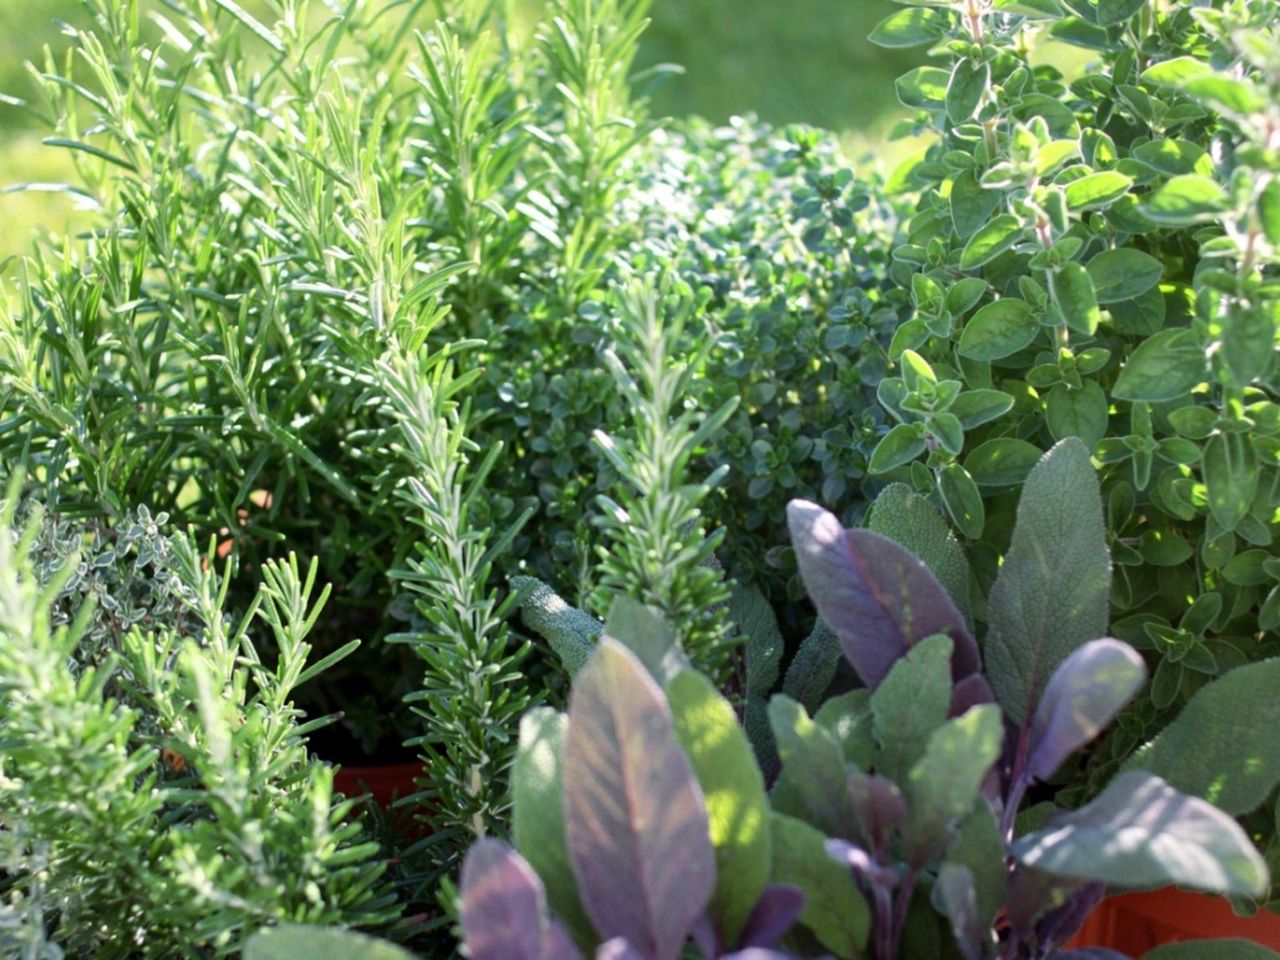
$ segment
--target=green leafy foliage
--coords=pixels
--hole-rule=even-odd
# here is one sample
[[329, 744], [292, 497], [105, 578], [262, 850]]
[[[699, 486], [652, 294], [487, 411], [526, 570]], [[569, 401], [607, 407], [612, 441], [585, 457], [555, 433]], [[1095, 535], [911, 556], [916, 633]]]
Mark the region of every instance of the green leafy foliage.
[[1018, 723], [1030, 719], [1028, 704], [1039, 701], [1048, 677], [1080, 644], [1105, 634], [1110, 567], [1097, 482], [1085, 448], [1077, 439], [1066, 439], [1029, 473], [1019, 500], [1015, 532], [986, 606], [990, 628], [984, 649], [989, 674], [996, 696], [1008, 715]]
[[1155, 772], [1180, 790], [1203, 797], [1231, 814], [1247, 814], [1265, 803], [1280, 781], [1280, 761], [1267, 734], [1280, 661], [1274, 659], [1240, 666], [1202, 688], [1167, 727], [1135, 754], [1128, 764]]
[[[27, 467], [28, 485], [56, 517], [84, 518], [94, 530], [128, 530], [156, 515], [218, 541], [235, 570], [256, 571], [295, 552], [316, 557], [333, 592], [314, 639], [331, 669], [309, 673], [295, 696], [308, 717], [340, 716], [313, 741], [321, 755], [361, 760], [417, 750], [428, 763], [415, 803], [435, 833], [407, 871], [406, 896], [426, 902], [468, 835], [507, 828], [517, 716], [535, 699], [557, 700], [563, 680], [553, 658], [529, 653], [506, 623], [517, 600], [570, 673], [594, 650], [599, 616], [623, 593], [665, 611], [695, 662], [746, 696], [758, 725], [788, 637], [809, 627], [800, 611], [743, 660], [734, 630], [715, 613], [731, 595], [721, 564], [769, 605], [799, 590], [779, 517], [792, 491], [843, 497], [850, 521], [863, 511], [866, 457], [881, 422], [871, 397], [903, 299], [883, 290], [897, 207], [875, 198], [840, 160], [833, 137], [743, 123], [664, 129], [650, 118], [634, 68], [647, 0], [552, 0], [537, 25], [516, 18], [509, 4], [354, 0], [322, 16], [301, 0], [166, 6], [145, 0], [90, 0], [64, 37], [73, 54], [41, 63], [31, 107], [74, 172], [67, 190], [93, 207], [92, 233], [4, 267], [16, 281], [0, 312], [0, 470]], [[186, 623], [162, 598], [123, 598], [118, 615]], [[226, 610], [238, 618], [256, 603], [250, 576], [229, 580]], [[102, 552], [85, 582], [101, 586], [114, 568]], [[635, 277], [666, 275], [660, 295]], [[716, 538], [722, 526], [742, 533], [730, 544]]]
[[307, 960], [318, 955], [335, 955], [357, 960], [410, 960], [411, 954], [394, 944], [342, 929], [326, 929], [313, 926], [282, 925], [259, 932], [247, 942], [243, 953], [244, 960]]
[[1144, 955], [1144, 960], [1219, 960], [1224, 957], [1233, 960], [1274, 960], [1276, 952], [1258, 944], [1240, 939], [1221, 941], [1191, 941], [1160, 946]]
[[804, 821], [773, 810], [769, 818], [772, 851], [771, 880], [793, 885], [805, 892], [805, 906], [799, 922], [808, 929], [823, 947], [842, 957], [862, 956], [870, 930], [871, 914], [850, 873], [825, 854], [823, 832]]
[[938, 511], [924, 498], [916, 494], [906, 484], [891, 484], [880, 493], [867, 519], [867, 527], [903, 545], [924, 562], [943, 585], [963, 615], [969, 619], [971, 570], [963, 548]]
[[[214, 572], [215, 551], [201, 556], [191, 539], [147, 530], [142, 540], [121, 538], [127, 551], [147, 543], [169, 582], [144, 586], [158, 569], [137, 564], [130, 573], [106, 563], [94, 574], [78, 571], [74, 540], [107, 551], [103, 532], [56, 522], [62, 568], [32, 564], [30, 547], [48, 541], [50, 526], [33, 517], [24, 531], [11, 528], [18, 487], [13, 482], [0, 521], [0, 726], [4, 731], [4, 829], [0, 837], [4, 910], [26, 918], [30, 934], [23, 949], [35, 956], [134, 957], [161, 957], [233, 955], [258, 928], [280, 921], [383, 927], [398, 915], [378, 849], [351, 815], [354, 803], [333, 794], [333, 768], [308, 757], [307, 735], [326, 721], [304, 723], [291, 701], [293, 689], [353, 647], [313, 662], [307, 636], [320, 616], [329, 591], [316, 591], [317, 565], [275, 562], [263, 567], [256, 606], [238, 622], [223, 610], [227, 580]], [[115, 636], [113, 620], [95, 615], [90, 597], [68, 623], [64, 611], [92, 576], [115, 591], [103, 606], [112, 613], [125, 610], [128, 597], [166, 598], [189, 613], [185, 621], [132, 624]], [[280, 653], [274, 663], [264, 662], [257, 649], [269, 636]]]
[[617, 595], [629, 596], [660, 611], [680, 632], [681, 646], [694, 662], [723, 682], [729, 674], [729, 652], [716, 608], [729, 600], [730, 592], [712, 561], [723, 532], [702, 529], [700, 508], [728, 467], [722, 467], [700, 484], [688, 476], [690, 462], [699, 447], [722, 428], [738, 404], [735, 397], [704, 417], [690, 410], [676, 411], [684, 402], [692, 370], [702, 365], [712, 342], [707, 337], [702, 355], [672, 366], [670, 359], [696, 306], [689, 298], [665, 291], [653, 281], [638, 280], [619, 290], [620, 352], [607, 351], [603, 357], [634, 414], [630, 438], [622, 439], [597, 430], [594, 441], [619, 477], [616, 493], [599, 497], [601, 512], [598, 522], [608, 541], [599, 547], [600, 565], [599, 585], [593, 599], [598, 609], [608, 610]]
[[[477, 527], [475, 505], [483, 500], [486, 480], [499, 447], [471, 466], [469, 454], [477, 452], [467, 433], [467, 411], [457, 397], [469, 378], [456, 375], [450, 363], [437, 355], [424, 361], [403, 355], [380, 363], [378, 369], [403, 439], [404, 458], [414, 466], [406, 500], [425, 536], [417, 552], [396, 575], [416, 598], [421, 630], [397, 637], [412, 644], [423, 659], [423, 691], [406, 699], [423, 720], [425, 733], [416, 741], [422, 747], [435, 807], [434, 822], [442, 827], [464, 826], [476, 837], [507, 823], [509, 805], [508, 772], [515, 751], [510, 732], [531, 700], [526, 681], [518, 666], [529, 648], [510, 643], [505, 618], [514, 596], [504, 601], [489, 586], [491, 565], [504, 543], [490, 544], [488, 530]], [[448, 865], [455, 844], [437, 844], [437, 862]]]
[[[894, 14], [878, 37], [891, 40], [914, 22], [929, 22], [931, 53], [948, 79], [946, 92], [903, 100], [915, 115], [901, 130], [931, 134], [929, 146], [893, 176], [917, 201], [890, 271], [915, 309], [895, 335], [890, 355], [897, 368], [878, 393], [895, 424], [872, 456], [872, 472], [905, 481], [946, 509], [984, 591], [1000, 577], [992, 608], [974, 613], [994, 627], [988, 651], [993, 683], [1007, 711], [1022, 716], [1014, 700], [1037, 682], [1007, 656], [1002, 631], [1036, 629], [1035, 616], [1010, 619], [1010, 487], [1023, 482], [1040, 451], [1073, 436], [1092, 460], [1107, 508], [1106, 538], [1115, 562], [1109, 605], [1116, 635], [1140, 648], [1153, 671], [1152, 683], [1088, 760], [1088, 773], [1065, 790], [1062, 801], [1076, 804], [1093, 795], [1134, 749], [1158, 733], [1201, 687], [1235, 667], [1272, 656], [1280, 595], [1265, 563], [1274, 567], [1277, 292], [1277, 248], [1267, 238], [1277, 174], [1275, 155], [1258, 137], [1274, 101], [1277, 8], [1272, 2], [1180, 4], [1038, 0], [1034, 3], [939, 3]], [[1031, 52], [1038, 31], [1087, 51], [1086, 69], [1066, 73]], [[968, 395], [990, 389], [1008, 398], [985, 419], [968, 423], [958, 409]], [[1043, 497], [1046, 514], [1070, 515], [1073, 487]], [[1072, 615], [1102, 617], [1102, 605], [1081, 595]], [[1085, 586], [1062, 570], [1062, 602]], [[1062, 657], [1046, 650], [1045, 672]]]
[[[779, 132], [752, 122], [664, 129], [650, 120], [633, 68], [648, 5], [644, 0], [556, 0], [531, 30], [503, 4], [472, 2], [449, 5], [356, 0], [325, 21], [298, 0], [163, 9], [149, 0], [93, 0], [65, 36], [74, 56], [42, 63], [32, 107], [75, 172], [68, 190], [95, 207], [93, 240], [43, 250], [13, 267], [15, 297], [0, 312], [0, 465], [24, 465], [50, 510], [116, 528], [140, 506], [220, 539], [240, 570], [295, 552], [318, 557], [335, 596], [316, 636], [325, 653], [359, 635], [361, 651], [299, 690], [299, 703], [313, 715], [343, 715], [316, 743], [327, 756], [395, 755], [426, 732], [416, 711], [389, 707], [412, 695], [419, 709], [474, 663], [422, 665], [396, 635], [421, 637], [450, 613], [424, 614], [402, 573], [421, 560], [419, 511], [402, 508], [418, 465], [402, 454], [399, 416], [376, 362], [403, 353], [418, 360], [467, 349], [468, 379], [459, 391], [468, 442], [496, 457], [466, 535], [488, 531], [494, 580], [443, 592], [504, 600], [503, 575], [534, 575], [573, 606], [600, 614], [619, 589], [689, 610], [713, 607], [720, 575], [709, 567], [663, 587], [609, 584], [607, 564], [643, 559], [657, 528], [594, 510], [600, 494], [633, 507], [663, 488], [627, 475], [589, 440], [601, 430], [640, 468], [647, 412], [598, 361], [606, 347], [637, 377], [637, 324], [621, 321], [616, 283], [637, 274], [671, 273], [688, 322], [670, 325], [666, 345], [670, 367], [687, 370], [670, 419], [707, 424], [684, 454], [686, 479], [721, 477], [722, 485], [687, 501], [705, 532], [737, 531], [719, 550], [727, 572], [775, 602], [799, 592], [779, 517], [792, 492], [842, 498], [851, 523], [864, 509], [866, 459], [882, 419], [871, 398], [903, 300], [883, 290], [897, 211], [843, 165], [834, 138], [798, 128]], [[688, 627], [720, 680], [742, 667], [707, 623]], [[539, 656], [522, 665], [537, 693], [556, 672]], [[517, 700], [492, 733], [510, 747]], [[254, 592], [233, 581], [228, 604], [245, 611]], [[445, 774], [456, 794], [471, 774], [461, 767]], [[803, 612], [780, 628], [787, 637], [808, 628]], [[458, 448], [448, 453], [459, 467], [474, 451]]]
[[[1059, 875], [1086, 878], [1104, 877], [1111, 883], [1142, 887], [1174, 882], [1186, 885], [1201, 885], [1227, 893], [1256, 894], [1268, 884], [1265, 862], [1243, 835], [1222, 830], [1223, 816], [1214, 807], [1196, 802], [1145, 771], [1130, 771], [1118, 775], [1095, 801], [1056, 820], [1052, 826], [1020, 838], [1012, 847], [1022, 862], [1031, 867]], [[1119, 834], [1125, 837], [1123, 845], [1110, 840]]]
[[884, 351], [900, 314], [901, 297], [883, 295], [889, 239], [894, 234], [897, 210], [874, 196], [874, 180], [859, 180], [841, 166], [832, 139], [807, 130], [776, 131], [743, 120], [720, 130], [696, 124], [656, 132], [632, 154], [631, 187], [610, 220], [613, 264], [592, 298], [567, 320], [538, 295], [526, 294], [488, 335], [493, 348], [482, 355], [488, 365], [481, 405], [491, 412], [483, 431], [523, 457], [497, 467], [493, 484], [506, 502], [537, 504], [540, 512], [514, 546], [535, 574], [575, 607], [590, 608], [595, 552], [582, 501], [616, 493], [616, 468], [593, 442], [597, 430], [622, 440], [634, 431], [634, 414], [613, 373], [598, 362], [602, 351], [635, 344], [638, 328], [607, 290], [607, 282], [668, 264], [678, 268], [675, 293], [697, 305], [677, 337], [669, 304], [666, 308], [668, 363], [685, 366], [682, 403], [706, 418], [733, 402], [737, 406], [721, 428], [702, 437], [689, 465], [692, 477], [708, 478], [724, 465], [730, 468], [702, 504], [704, 529], [730, 532], [719, 553], [730, 577], [758, 585], [779, 610], [799, 589], [779, 518], [788, 498], [798, 494], [846, 503], [844, 518], [853, 523], [865, 507], [866, 461], [882, 419], [871, 395], [884, 369]]
[[[1172, 787], [1150, 771], [1136, 770], [1113, 779], [1099, 799], [1073, 812], [1059, 812], [1045, 826], [1010, 843], [1027, 788], [1037, 781], [1052, 782], [1070, 756], [1087, 745], [1142, 687], [1146, 670], [1136, 650], [1104, 636], [1110, 562], [1099, 486], [1082, 444], [1070, 438], [1059, 443], [1032, 468], [1017, 507], [1015, 527], [994, 586], [982, 605], [989, 620], [984, 647], [1004, 667], [993, 667], [990, 687], [978, 673], [956, 673], [949, 637], [932, 635], [904, 645], [891, 617], [865, 615], [862, 594], [910, 612], [908, 634], [923, 631], [941, 601], [938, 588], [889, 542], [838, 535], [830, 517], [809, 503], [793, 506], [792, 524], [801, 568], [822, 614], [852, 638], [846, 654], [871, 689], [834, 698], [810, 720], [800, 707], [780, 697], [772, 705], [783, 771], [771, 794], [774, 809], [808, 821], [829, 835], [828, 851], [857, 875], [873, 913], [870, 955], [885, 958], [914, 954], [907, 943], [915, 884], [929, 876], [932, 900], [966, 956], [989, 956], [996, 942], [992, 928], [1002, 912], [1011, 928], [1000, 940], [1002, 956], [1049, 950], [1069, 937], [1104, 884], [1147, 887], [1171, 880], [1253, 898], [1269, 883], [1266, 860], [1226, 812]], [[871, 511], [874, 522], [904, 530], [922, 514], [912, 497], [892, 489]], [[854, 721], [857, 700], [869, 706], [869, 722]], [[845, 758], [846, 785], [831, 771]], [[833, 715], [849, 716], [852, 722], [830, 727]]]
[[519, 751], [513, 767], [513, 834], [516, 844], [527, 853], [527, 859], [544, 881], [548, 906], [563, 920], [579, 940], [589, 935], [590, 926], [573, 881], [565, 833], [562, 792], [563, 782], [562, 750], [567, 717], [544, 706], [530, 711], [521, 719]]
[[739, 727], [736, 715], [709, 680], [694, 671], [683, 671], [670, 681], [665, 691], [673, 714], [676, 738], [690, 761], [705, 792], [710, 836], [716, 855], [717, 886], [708, 909], [714, 923], [728, 941], [737, 940], [769, 878], [771, 857], [765, 784], [750, 744]]
[[[1055, 663], [1049, 676], [1017, 693], [1027, 719], [1008, 717], [978, 672], [956, 673], [952, 637], [911, 633], [950, 604], [926, 566], [886, 537], [856, 538], [813, 504], [797, 503], [790, 517], [802, 571], [835, 629], [853, 639], [844, 652], [868, 687], [829, 697], [813, 714], [785, 695], [774, 695], [768, 709], [782, 771], [767, 794], [729, 702], [686, 664], [677, 634], [623, 596], [589, 662], [576, 676], [567, 719], [540, 712], [526, 725], [530, 789], [517, 794], [517, 824], [527, 801], [541, 829], [518, 831], [522, 854], [485, 838], [467, 856], [462, 894], [464, 944], [486, 960], [564, 957], [546, 892], [567, 885], [561, 836], [567, 836], [571, 878], [591, 923], [587, 930], [570, 920], [579, 947], [595, 947], [595, 955], [676, 960], [693, 940], [704, 957], [834, 955], [879, 960], [942, 955], [951, 948], [966, 957], [1048, 958], [1071, 936], [1107, 886], [1143, 888], [1171, 883], [1254, 898], [1270, 884], [1266, 860], [1228, 813], [1144, 770], [1125, 771], [1082, 808], [1015, 825], [1029, 785], [1051, 779], [1138, 692], [1146, 670], [1138, 652], [1117, 640], [1088, 634], [1087, 621], [1065, 614], [1044, 617], [1040, 629], [1006, 636], [1013, 660], [1038, 652]], [[1043, 557], [1064, 557], [1089, 592], [1109, 574], [1100, 492], [1078, 441], [1059, 443], [1033, 469], [1013, 535], [1014, 543], [1037, 543], [1041, 551], [1011, 550], [1002, 569], [1029, 598], [1054, 591]], [[919, 504], [895, 491], [872, 512], [891, 528], [907, 530], [920, 521]], [[1080, 477], [1077, 523], [1050, 523], [1044, 510], [1064, 508], [1054, 483]], [[858, 599], [873, 594], [880, 608]]]

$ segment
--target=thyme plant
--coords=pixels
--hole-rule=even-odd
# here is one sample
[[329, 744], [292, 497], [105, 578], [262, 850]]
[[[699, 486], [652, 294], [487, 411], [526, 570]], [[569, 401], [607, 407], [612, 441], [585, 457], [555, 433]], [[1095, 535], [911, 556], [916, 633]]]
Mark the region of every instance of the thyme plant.
[[[132, 626], [110, 651], [79, 648], [94, 620], [91, 598], [71, 622], [55, 627], [57, 598], [66, 596], [76, 556], [46, 581], [39, 578], [30, 551], [40, 535], [38, 514], [21, 530], [12, 529], [19, 484], [12, 482], [0, 518], [0, 722], [7, 746], [0, 762], [0, 846], [5, 918], [20, 918], [15, 936], [29, 953], [82, 958], [185, 957], [235, 954], [248, 934], [282, 919], [383, 928], [399, 913], [395, 899], [381, 878], [386, 866], [351, 815], [353, 801], [333, 795], [333, 769], [308, 757], [307, 736], [331, 717], [304, 722], [290, 700], [295, 689], [354, 647], [312, 662], [307, 638], [329, 594], [316, 589], [317, 564], [302, 572], [296, 561], [266, 565], [255, 606], [238, 622], [223, 613], [227, 579], [216, 574], [214, 549], [203, 556], [186, 536], [170, 539], [171, 575], [182, 580], [177, 592], [200, 627], [185, 636], [166, 622]], [[263, 632], [274, 637], [279, 659], [264, 663], [257, 651]]]

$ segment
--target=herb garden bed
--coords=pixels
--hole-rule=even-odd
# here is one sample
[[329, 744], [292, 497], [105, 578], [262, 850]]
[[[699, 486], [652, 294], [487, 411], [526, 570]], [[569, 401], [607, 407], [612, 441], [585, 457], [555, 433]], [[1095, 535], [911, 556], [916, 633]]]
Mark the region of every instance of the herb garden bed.
[[0, 853], [0, 956], [20, 960], [453, 956], [460, 943], [473, 960], [787, 960], [1044, 960], [1274, 958], [1280, 833], [1280, 377], [1280, 2], [1271, 0], [903, 0], [873, 31], [874, 44], [928, 55], [894, 87], [917, 151], [889, 173], [846, 163], [833, 136], [807, 128], [653, 118], [646, 93], [667, 71], [634, 69], [649, 0], [549, 0], [532, 26], [505, 1], [85, 0], [89, 26], [64, 29], [71, 52], [34, 68], [37, 96], [20, 102], [75, 165], [76, 182], [18, 188], [71, 193], [92, 210], [88, 229], [0, 267]]

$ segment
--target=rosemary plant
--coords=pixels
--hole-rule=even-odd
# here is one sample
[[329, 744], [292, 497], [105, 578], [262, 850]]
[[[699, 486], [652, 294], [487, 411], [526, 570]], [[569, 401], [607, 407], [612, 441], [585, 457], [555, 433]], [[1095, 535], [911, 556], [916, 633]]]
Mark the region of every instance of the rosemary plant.
[[467, 435], [470, 409], [460, 395], [480, 371], [457, 375], [450, 355], [442, 353], [425, 363], [404, 356], [378, 365], [403, 441], [403, 456], [413, 469], [405, 496], [412, 520], [423, 530], [418, 550], [395, 575], [415, 598], [421, 628], [397, 638], [411, 643], [424, 662], [421, 689], [405, 699], [423, 720], [425, 732], [412, 743], [420, 747], [426, 767], [426, 788], [422, 795], [432, 828], [433, 863], [446, 868], [472, 838], [505, 828], [509, 803], [508, 771], [516, 745], [511, 733], [531, 698], [519, 666], [528, 649], [510, 643], [505, 621], [512, 597], [503, 602], [489, 584], [494, 563], [528, 517], [528, 512], [490, 543], [488, 530], [477, 526], [474, 507], [485, 495], [485, 481], [501, 448], [494, 446], [472, 464], [479, 451]]
[[[38, 512], [21, 532], [11, 529], [19, 486], [15, 480], [0, 514], [0, 724], [7, 745], [0, 763], [0, 897], [6, 905], [2, 917], [32, 956], [48, 955], [54, 942], [67, 958], [201, 957], [236, 953], [243, 939], [259, 928], [283, 919], [377, 927], [389, 923], [399, 912], [383, 881], [377, 846], [361, 839], [362, 826], [350, 818], [353, 803], [333, 796], [333, 769], [307, 757], [307, 735], [330, 718], [303, 723], [291, 701], [293, 690], [355, 647], [311, 663], [307, 633], [315, 623], [329, 591], [315, 592], [316, 563], [303, 573], [296, 562], [268, 564], [255, 605], [234, 624], [223, 612], [227, 580], [216, 575], [214, 550], [202, 556], [189, 537], [172, 539], [173, 574], [182, 579], [182, 595], [203, 627], [188, 637], [164, 623], [128, 630], [118, 648], [95, 664], [76, 660], [94, 608], [90, 600], [71, 623], [53, 628], [54, 601], [66, 591], [73, 563], [46, 582], [37, 578], [30, 551], [40, 532]], [[274, 665], [262, 662], [253, 638], [265, 627], [281, 654]], [[107, 695], [118, 684], [122, 699]]]
[[697, 315], [699, 304], [692, 292], [648, 277], [630, 281], [617, 290], [612, 303], [617, 312], [616, 345], [603, 356], [633, 416], [630, 431], [613, 435], [597, 429], [594, 441], [617, 475], [610, 495], [598, 496], [601, 513], [597, 520], [607, 542], [599, 546], [599, 583], [592, 598], [597, 611], [605, 616], [618, 596], [629, 596], [657, 609], [679, 630], [682, 646], [694, 662], [722, 681], [728, 678], [730, 663], [724, 617], [716, 611], [729, 599], [729, 591], [713, 553], [724, 537], [723, 529], [706, 533], [700, 506], [729, 469], [723, 464], [701, 483], [690, 478], [693, 459], [735, 411], [737, 398], [728, 399], [710, 415], [686, 405], [689, 381], [710, 350], [711, 338], [702, 338], [703, 349], [685, 361], [674, 358], [687, 326]]

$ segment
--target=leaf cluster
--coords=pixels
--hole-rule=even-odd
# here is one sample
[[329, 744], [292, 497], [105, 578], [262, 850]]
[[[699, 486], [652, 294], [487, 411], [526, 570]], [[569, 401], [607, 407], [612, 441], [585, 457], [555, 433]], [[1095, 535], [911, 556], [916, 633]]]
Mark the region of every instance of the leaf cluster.
[[[919, 196], [890, 272], [912, 298], [913, 316], [896, 331], [890, 353], [898, 371], [880, 384], [880, 401], [896, 422], [872, 455], [872, 472], [907, 482], [942, 505], [962, 539], [984, 593], [994, 580], [1012, 528], [1014, 493], [1044, 450], [1066, 437], [1079, 437], [1095, 458], [1106, 504], [1107, 538], [1116, 567], [1110, 593], [1114, 633], [1142, 651], [1152, 670], [1151, 683], [1090, 758], [1087, 775], [1065, 799], [1084, 800], [1207, 685], [1238, 667], [1273, 656], [1280, 603], [1275, 552], [1277, 366], [1280, 168], [1266, 138], [1276, 102], [1276, 6], [1270, 2], [1179, 4], [1093, 0], [968, 0], [911, 5], [885, 18], [871, 39], [889, 46], [927, 45], [940, 64], [915, 70], [898, 80], [898, 97], [916, 113], [906, 128], [930, 134], [933, 142], [895, 177]], [[1031, 57], [1031, 40], [1040, 32], [1093, 58], [1072, 77]]]
[[[22, 530], [11, 527], [19, 485], [14, 481], [0, 521], [0, 719], [6, 746], [0, 762], [0, 863], [5, 937], [21, 955], [77, 958], [233, 956], [253, 931], [280, 920], [383, 927], [396, 917], [396, 901], [382, 877], [387, 867], [353, 815], [354, 803], [333, 793], [333, 768], [308, 757], [307, 736], [332, 718], [304, 721], [291, 701], [293, 690], [353, 648], [313, 661], [307, 638], [329, 593], [316, 590], [317, 564], [269, 563], [253, 608], [237, 623], [223, 610], [227, 580], [214, 574], [215, 551], [201, 555], [191, 539], [145, 532], [140, 540], [166, 556], [169, 598], [184, 605], [189, 634], [168, 623], [135, 624], [102, 642], [114, 621], [95, 617], [92, 594], [69, 622], [57, 622], [75, 590], [76, 555], [43, 580], [31, 550], [50, 530], [33, 517]], [[269, 635], [279, 655], [264, 661], [257, 648]], [[66, 545], [70, 527], [58, 522], [58, 543]]]
[[[870, 530], [850, 529], [812, 503], [793, 501], [789, 518], [802, 575], [813, 599], [865, 686], [827, 699], [814, 714], [782, 694], [768, 706], [783, 771], [769, 789], [728, 701], [681, 657], [657, 616], [615, 610], [596, 651], [577, 675], [567, 715], [544, 709], [525, 716], [516, 770], [515, 851], [492, 839], [474, 846], [464, 866], [460, 920], [468, 948], [477, 958], [570, 958], [591, 947], [598, 957], [677, 958], [691, 940], [702, 957], [779, 957], [828, 953], [843, 957], [1046, 957], [1070, 937], [1106, 886], [1138, 888], [1168, 884], [1255, 895], [1269, 883], [1264, 860], [1226, 811], [1172, 787], [1154, 770], [1188, 773], [1187, 764], [1149, 751], [1080, 810], [1020, 815], [1028, 787], [1051, 778], [1070, 756], [1095, 738], [1143, 685], [1147, 668], [1133, 647], [1105, 636], [1105, 606], [1082, 602], [1107, 590], [1110, 576], [1099, 487], [1083, 444], [1067, 439], [1043, 457], [1028, 477], [1009, 554], [988, 603], [987, 670], [981, 672], [975, 637], [944, 586], [906, 546]], [[916, 498], [903, 529], [926, 544], [946, 535], [942, 519]], [[1253, 799], [1275, 788], [1274, 771], [1267, 783], [1219, 780], [1223, 792]], [[1176, 755], [1204, 732], [1193, 714], [1163, 748]], [[1210, 686], [1192, 702], [1197, 711], [1221, 713], [1231, 692]], [[1270, 663], [1241, 668], [1232, 683], [1265, 682]], [[1074, 524], [1059, 516], [1068, 497], [1081, 503]], [[899, 493], [884, 508], [896, 512], [904, 501]]]

